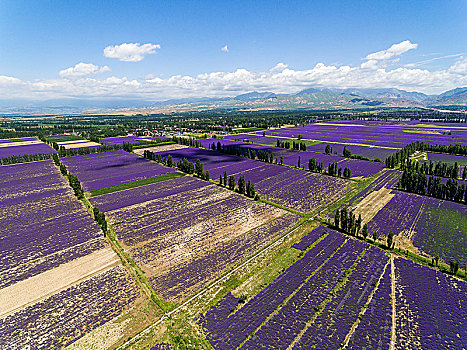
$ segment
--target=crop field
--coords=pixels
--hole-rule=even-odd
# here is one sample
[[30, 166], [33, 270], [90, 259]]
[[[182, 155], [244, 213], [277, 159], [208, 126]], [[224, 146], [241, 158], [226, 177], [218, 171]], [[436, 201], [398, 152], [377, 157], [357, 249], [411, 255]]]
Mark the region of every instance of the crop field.
[[438, 256], [447, 262], [454, 258], [463, 264], [467, 262], [465, 252], [467, 244], [467, 206], [457, 203], [398, 191], [394, 191], [394, 196], [377, 214], [369, 223], [369, 233], [377, 232], [380, 237], [384, 238], [388, 235], [390, 230], [397, 236], [396, 245], [399, 244], [404, 249], [413, 247], [434, 257]]
[[337, 232], [330, 230], [314, 243], [304, 255], [258, 294], [239, 307], [239, 299], [229, 294], [198, 320], [207, 332], [210, 343], [216, 349], [247, 349], [270, 348], [282, 349], [293, 348], [337, 348], [343, 343], [362, 310], [389, 260], [383, 251], [360, 242], [346, 238]]
[[68, 184], [52, 161], [41, 161], [0, 167], [0, 219], [2, 229], [0, 235], [0, 347], [16, 349], [29, 348], [58, 348], [68, 345], [88, 332], [118, 316], [134, 302], [140, 293], [126, 271], [120, 266], [118, 257], [105, 242], [100, 228], [94, 221], [83, 204], [77, 200]]
[[85, 148], [93, 148], [100, 147], [103, 145], [87, 140], [73, 140], [69, 141], [57, 142], [58, 146], [62, 146], [66, 149]]
[[[442, 178], [427, 192], [420, 191], [426, 168], [410, 165], [428, 161], [458, 162], [461, 177], [466, 157], [454, 155], [467, 153], [467, 127], [462, 124], [359, 120], [324, 122], [305, 126], [281, 112], [278, 119], [246, 122], [244, 115], [224, 117], [199, 118], [195, 115], [172, 124], [166, 117], [131, 116], [127, 126], [106, 115], [102, 121], [89, 117], [93, 128], [71, 136], [69, 125], [49, 129], [60, 135], [46, 136], [47, 127], [42, 127], [38, 137], [0, 139], [0, 152], [9, 155], [0, 166], [0, 349], [208, 349], [329, 349], [334, 350], [359, 349], [467, 349], [467, 206], [461, 197], [467, 180]], [[42, 156], [38, 150], [45, 147], [51, 152], [56, 152], [38, 138], [53, 140], [66, 149], [101, 146], [85, 139], [106, 135], [154, 132], [163, 124], [159, 133], [172, 134], [174, 138], [127, 136], [99, 139], [105, 145], [132, 143], [134, 148], [64, 157], [63, 152]], [[385, 163], [342, 157], [344, 144], [352, 153], [383, 160], [413, 140], [442, 145], [459, 144], [455, 147], [408, 147]], [[311, 157], [321, 164], [351, 169], [350, 179], [307, 170]], [[276, 139], [306, 143], [306, 151], [275, 147]], [[4, 129], [4, 136], [32, 135], [29, 130]], [[451, 168], [442, 164], [434, 173], [455, 177]], [[34, 156], [15, 157], [28, 147]], [[236, 130], [243, 133], [225, 136], [227, 130]], [[283, 128], [271, 129], [287, 120]], [[272, 152], [272, 161], [262, 161]], [[264, 130], [250, 125], [270, 126]], [[427, 149], [447, 152], [440, 155]], [[211, 133], [218, 138], [202, 138]], [[218, 141], [224, 149], [217, 151]]]
[[[300, 141], [305, 143], [307, 147], [307, 151], [325, 154], [326, 148], [329, 145], [332, 149], [331, 154], [334, 155], [343, 156], [343, 151], [345, 146], [353, 154], [361, 155], [370, 159], [379, 159], [383, 161], [390, 155], [396, 152], [399, 148], [392, 148], [386, 147], [386, 148], [374, 146], [359, 146], [351, 144], [339, 143], [336, 141], [332, 142], [311, 141], [302, 139]], [[296, 141], [298, 140], [281, 136], [274, 137], [273, 135], [263, 136], [248, 134], [241, 134], [239, 135], [227, 136], [222, 138], [222, 140], [236, 140], [256, 144], [272, 146], [275, 146], [278, 139], [282, 141]]]
[[323, 163], [324, 168], [327, 168], [330, 163], [337, 163], [337, 166], [343, 169], [346, 167], [350, 168], [352, 172], [352, 177], [367, 177], [375, 174], [382, 170], [385, 166], [385, 164], [380, 162], [374, 162], [344, 158], [336, 155], [328, 155], [314, 152], [293, 150], [274, 147], [263, 146], [254, 144], [238, 142], [224, 139], [203, 139], [200, 142], [203, 147], [208, 148], [212, 147], [213, 142], [217, 146], [218, 141], [223, 145], [238, 145], [242, 150], [243, 154], [246, 154], [247, 149], [254, 150], [262, 150], [274, 154], [274, 160], [280, 161], [282, 156], [283, 164], [298, 167], [300, 158], [300, 167], [308, 170], [308, 165], [309, 159], [313, 158], [318, 162]]
[[168, 168], [121, 150], [116, 151], [106, 152], [85, 155], [81, 155], [63, 158], [62, 161], [67, 167], [69, 171], [78, 177], [82, 184], [85, 191], [90, 191], [102, 188], [154, 177], [167, 174], [174, 173], [174, 169]]
[[254, 182], [256, 191], [264, 198], [272, 201], [278, 204], [304, 212], [311, 212], [340, 197], [348, 191], [350, 181], [340, 178], [336, 178], [272, 164], [259, 162], [254, 160], [197, 148], [186, 148], [177, 150], [155, 153], [163, 157], [172, 156], [174, 162], [184, 158], [194, 163], [198, 158], [203, 164], [204, 170], [208, 170], [212, 179], [217, 180], [224, 172], [235, 177], [244, 176], [246, 181]]
[[19, 139], [7, 140], [9, 139], [0, 140], [0, 158], [4, 158], [12, 156], [28, 155], [32, 154], [47, 153], [55, 153], [56, 151], [51, 147], [45, 143], [36, 139], [29, 139]]
[[462, 349], [467, 347], [467, 340], [464, 335], [467, 327], [467, 285], [458, 281], [454, 278], [404, 259], [395, 259], [396, 297], [396, 336], [395, 349]]
[[[434, 144], [448, 145], [453, 144], [467, 144], [467, 129], [463, 128], [451, 128], [444, 126], [428, 125], [404, 123], [390, 123], [371, 121], [352, 121], [352, 123], [341, 122], [331, 123], [320, 123], [303, 126], [268, 130], [264, 131], [266, 135], [277, 137], [284, 137], [293, 139], [297, 139], [299, 135], [305, 140], [309, 140], [327, 142], [350, 143], [357, 145], [368, 145], [395, 148], [403, 148], [406, 144], [417, 141]], [[250, 134], [262, 135], [263, 131], [257, 131]], [[437, 130], [437, 133], [425, 132]]]
[[[449, 276], [401, 258], [396, 259], [391, 263], [388, 255], [378, 248], [346, 238], [339, 233], [321, 226], [305, 235], [306, 244], [295, 248], [304, 249], [305, 254], [257, 294], [244, 300], [229, 292], [198, 318], [198, 322], [204, 330], [211, 345], [216, 349], [258, 349], [262, 348], [287, 349], [390, 349], [392, 343], [398, 349], [459, 349], [465, 347], [465, 340], [462, 336], [465, 330], [467, 311], [464, 306], [466, 299], [466, 285]], [[436, 298], [441, 298], [443, 302], [437, 303]]]
[[106, 145], [122, 144], [123, 143], [137, 144], [141, 142], [152, 142], [161, 141], [165, 138], [163, 137], [159, 137], [139, 136], [121, 136], [117, 137], [112, 137], [99, 139], [99, 143], [100, 142]]
[[299, 216], [252, 200], [203, 181], [190, 177], [184, 177], [138, 188], [91, 198], [91, 203], [106, 213], [111, 220], [114, 232], [132, 258], [141, 265], [156, 291], [169, 300], [177, 300], [198, 289], [205, 283], [219, 275], [229, 267], [245, 258], [301, 220]]

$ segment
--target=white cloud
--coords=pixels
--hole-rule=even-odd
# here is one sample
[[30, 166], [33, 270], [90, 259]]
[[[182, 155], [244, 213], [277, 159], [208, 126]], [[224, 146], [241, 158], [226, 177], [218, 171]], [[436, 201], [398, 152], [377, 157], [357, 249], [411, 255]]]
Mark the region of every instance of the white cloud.
[[133, 43], [124, 43], [120, 45], [111, 46], [107, 46], [104, 50], [104, 56], [108, 58], [115, 58], [121, 61], [130, 62], [137, 62], [142, 61], [145, 57], [147, 55], [156, 53], [156, 49], [160, 49], [160, 44], [153, 44], [149, 43], [145, 44]]
[[[14, 98], [47, 99], [65, 97], [120, 98], [120, 97], [139, 98], [153, 101], [184, 97], [220, 97], [231, 96], [250, 91], [272, 91], [278, 93], [293, 93], [307, 87], [372, 88], [388, 88], [393, 87], [410, 91], [418, 91], [430, 94], [442, 92], [456, 87], [467, 86], [467, 58], [461, 57], [448, 68], [433, 70], [405, 67], [379, 66], [380, 60], [367, 60], [361, 66], [356, 66], [319, 63], [309, 69], [294, 70], [282, 61], [266, 71], [254, 72], [242, 67], [230, 72], [213, 72], [194, 75], [175, 75], [167, 77], [148, 74], [143, 78], [135, 79], [113, 76], [97, 79], [96, 73], [106, 69], [104, 67], [76, 65], [60, 75], [66, 79], [23, 81], [15, 77], [0, 76], [0, 95], [3, 99]], [[74, 74], [73, 79], [69, 79], [70, 74]], [[387, 62], [393, 62], [393, 58]]]
[[221, 51], [228, 53], [229, 51], [228, 45], [225, 45], [225, 46], [221, 48]]
[[92, 64], [84, 63], [81, 62], [72, 67], [65, 69], [59, 72], [59, 76], [63, 78], [74, 78], [86, 76], [92, 74], [98, 74], [106, 72], [110, 72], [112, 70], [108, 66], [104, 66], [100, 67], [96, 65]]
[[399, 43], [395, 44], [394, 44], [389, 48], [388, 49], [369, 54], [366, 57], [367, 60], [386, 60], [391, 58], [391, 57], [400, 55], [412, 49], [416, 49], [418, 46], [418, 44], [411, 43], [409, 40], [406, 40]]

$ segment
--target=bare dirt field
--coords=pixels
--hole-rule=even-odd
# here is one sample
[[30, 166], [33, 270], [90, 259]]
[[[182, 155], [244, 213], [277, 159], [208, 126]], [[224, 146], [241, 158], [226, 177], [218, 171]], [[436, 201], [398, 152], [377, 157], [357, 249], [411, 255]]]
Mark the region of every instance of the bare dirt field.
[[105, 248], [98, 251], [77, 259], [15, 284], [0, 290], [0, 317], [3, 317], [25, 307], [67, 288], [76, 283], [92, 276], [109, 268], [119, 264], [120, 260], [111, 248]]
[[142, 149], [137, 149], [133, 151], [135, 153], [139, 155], [143, 155], [145, 150], [147, 150], [153, 152], [159, 152], [175, 150], [180, 149], [187, 148], [188, 146], [177, 144], [169, 144], [171, 145], [167, 145], [155, 146]]

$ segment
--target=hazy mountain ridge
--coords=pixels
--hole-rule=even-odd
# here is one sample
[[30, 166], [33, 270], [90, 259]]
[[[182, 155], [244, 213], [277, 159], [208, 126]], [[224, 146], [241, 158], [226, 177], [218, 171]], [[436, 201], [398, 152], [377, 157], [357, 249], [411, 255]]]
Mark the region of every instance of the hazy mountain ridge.
[[166, 108], [171, 108], [175, 110], [183, 108], [184, 110], [204, 108], [263, 109], [341, 109], [387, 107], [409, 107], [454, 106], [467, 106], [467, 87], [453, 89], [438, 95], [428, 95], [418, 92], [413, 92], [392, 88], [348, 88], [344, 89], [311, 87], [292, 94], [277, 94], [273, 92], [262, 92], [254, 91], [238, 95], [233, 97], [217, 98], [208, 97], [171, 99], [163, 101], [152, 101], [140, 99], [103, 99], [69, 98], [39, 101], [15, 100], [0, 100], [0, 114], [9, 115], [13, 114], [68, 113], [88, 113], [115, 110], [129, 109], [136, 110], [154, 110]]

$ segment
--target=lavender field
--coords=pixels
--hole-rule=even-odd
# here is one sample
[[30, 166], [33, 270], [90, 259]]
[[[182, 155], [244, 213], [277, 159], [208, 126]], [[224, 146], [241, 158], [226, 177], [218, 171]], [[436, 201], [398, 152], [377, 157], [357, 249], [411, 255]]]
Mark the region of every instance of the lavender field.
[[[205, 314], [200, 316], [199, 322], [207, 332], [210, 343], [216, 349], [229, 349], [233, 348], [248, 349], [269, 348], [286, 349], [290, 347], [297, 348], [338, 348], [344, 341], [367, 301], [376, 281], [383, 274], [388, 258], [384, 252], [358, 241], [349, 240], [340, 234], [331, 230], [317, 243], [311, 246], [304, 256], [285, 271], [263, 290], [239, 308], [238, 299], [228, 294]], [[343, 274], [348, 276], [348, 280], [342, 278]]]
[[106, 213], [111, 220], [116, 237], [122, 242], [132, 258], [143, 267], [156, 292], [168, 300], [179, 300], [200, 289], [203, 284], [221, 274], [230, 266], [241, 261], [297, 223], [300, 217], [280, 209], [257, 202], [201, 180], [189, 177], [183, 177], [133, 189], [90, 198], [91, 203]]
[[174, 162], [185, 158], [194, 163], [198, 158], [203, 164], [204, 170], [208, 170], [212, 179], [217, 180], [225, 171], [228, 177], [232, 175], [237, 179], [243, 175], [246, 181], [254, 182], [256, 190], [262, 197], [284, 206], [304, 212], [313, 212], [345, 194], [348, 189], [349, 181], [341, 178], [336, 178], [281, 166], [275, 164], [265, 163], [241, 157], [198, 148], [186, 148], [155, 153], [156, 156], [167, 157], [171, 155]]
[[330, 154], [324, 154], [325, 145], [322, 153], [310, 152], [308, 147], [306, 151], [286, 149], [270, 146], [265, 146], [242, 142], [233, 141], [228, 139], [223, 138], [221, 139], [203, 139], [199, 141], [203, 148], [212, 149], [214, 143], [215, 148], [219, 142], [222, 145], [236, 145], [240, 147], [243, 155], [247, 155], [247, 150], [254, 151], [262, 150], [273, 154], [275, 161], [279, 162], [282, 160], [283, 164], [291, 166], [298, 167], [300, 158], [300, 167], [308, 170], [308, 162], [312, 157], [316, 162], [323, 163], [325, 170], [330, 163], [337, 163], [337, 166], [343, 169], [347, 167], [351, 169], [352, 177], [369, 177], [379, 172], [385, 167], [384, 163], [352, 159], [347, 159], [341, 156]]
[[376, 232], [381, 239], [385, 239], [391, 229], [396, 236], [396, 245], [409, 250], [412, 246], [433, 257], [438, 256], [448, 263], [454, 258], [462, 264], [466, 263], [465, 247], [467, 246], [467, 206], [462, 204], [398, 191], [394, 191], [395, 195], [377, 214], [369, 223], [369, 234]]
[[70, 172], [77, 176], [86, 192], [106, 187], [108, 187], [167, 174], [174, 173], [174, 169], [164, 167], [153, 162], [150, 162], [136, 155], [120, 150], [115, 151], [68, 157], [62, 158], [62, 161], [67, 167]]
[[[350, 143], [395, 148], [403, 148], [406, 144], [417, 141], [433, 144], [449, 145], [452, 144], [461, 144], [465, 145], [467, 142], [467, 130], [458, 128], [451, 129], [444, 126], [438, 127], [432, 125], [428, 125], [403, 123], [389, 123], [374, 121], [353, 121], [349, 122], [323, 123], [312, 124], [303, 126], [268, 130], [265, 131], [266, 135], [276, 137], [283, 137], [297, 139], [300, 134], [303, 140], [309, 140], [327, 142]], [[256, 131], [250, 134], [262, 135], [263, 131]]]
[[0, 167], [0, 222], [1, 226], [0, 243], [0, 347], [11, 349], [38, 348], [59, 348], [69, 345], [86, 334], [118, 316], [132, 305], [140, 293], [126, 270], [119, 265], [119, 259], [104, 240], [102, 232], [85, 207], [74, 195], [66, 180], [52, 161], [48, 160]]

